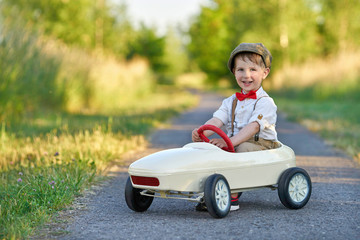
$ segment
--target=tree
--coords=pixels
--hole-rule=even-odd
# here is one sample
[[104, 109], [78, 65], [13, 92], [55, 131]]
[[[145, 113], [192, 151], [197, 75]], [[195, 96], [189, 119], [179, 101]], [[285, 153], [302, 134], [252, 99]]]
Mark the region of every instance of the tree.
[[114, 55], [120, 58], [131, 58], [136, 55], [144, 57], [148, 59], [152, 68], [156, 71], [162, 71], [167, 67], [162, 61], [162, 57], [164, 53], [164, 38], [155, 36], [156, 29], [147, 28], [144, 24], [139, 30], [135, 30], [131, 24], [127, 15], [127, 10], [126, 5], [122, 4], [118, 5], [109, 1], [103, 0], [78, 0], [74, 1], [68, 0], [2, 0], [6, 7], [2, 9], [2, 14], [12, 22], [18, 17], [24, 19], [27, 27], [38, 29], [47, 36], [60, 40], [68, 45], [74, 45], [81, 48], [91, 50], [96, 50]]
[[281, 69], [283, 65], [300, 63], [312, 57], [322, 57], [345, 50], [358, 49], [360, 45], [360, 15], [356, 13], [360, 12], [360, 2], [356, 0], [337, 1], [333, 0], [303, 0], [299, 1], [277, 0], [262, 1], [242, 0], [210, 0], [207, 5], [203, 6], [200, 13], [194, 20], [188, 33], [191, 39], [187, 47], [191, 57], [208, 76], [210, 82], [215, 83], [221, 78], [232, 76], [227, 69], [226, 64], [231, 51], [241, 42], [263, 42], [271, 52], [273, 56], [273, 70]]
[[226, 64], [227, 58], [229, 54], [228, 48], [230, 39], [229, 32], [229, 26], [226, 22], [226, 14], [230, 14], [226, 10], [231, 3], [227, 1], [215, 0], [211, 6], [207, 7], [202, 7], [200, 15], [196, 18], [194, 23], [190, 26], [189, 34], [191, 38], [191, 41], [188, 45], [189, 56], [197, 63], [202, 70], [208, 74], [210, 83], [216, 83], [220, 77], [227, 75]]
[[232, 79], [230, 71], [227, 68], [227, 62], [231, 52], [240, 42], [262, 42], [271, 50], [274, 56], [278, 55], [279, 44], [278, 39], [279, 39], [278, 8], [277, 1], [258, 2], [249, 0], [233, 0], [229, 1], [221, 0], [213, 0], [209, 6], [203, 6], [200, 14], [192, 24], [189, 33], [191, 40], [188, 47], [191, 56], [198, 64], [201, 69], [208, 74], [208, 80], [214, 84], [221, 78], [225, 77]]
[[177, 33], [173, 27], [169, 27], [166, 34], [165, 39], [164, 53], [162, 59], [162, 61], [166, 64], [166, 68], [163, 72], [163, 82], [169, 83], [173, 83], [175, 78], [179, 75], [183, 73], [188, 70], [188, 59], [186, 51], [181, 40], [178, 31]]
[[341, 1], [331, 0], [320, 0], [316, 1], [311, 1], [312, 5], [315, 7], [317, 15], [317, 21], [321, 35], [323, 47], [323, 54], [328, 55], [340, 51], [351, 51], [360, 47], [360, 1], [356, 0], [345, 0]]
[[135, 39], [133, 42], [129, 42], [129, 52], [126, 58], [130, 59], [136, 56], [139, 56], [147, 58], [152, 68], [155, 72], [160, 73], [166, 69], [166, 63], [164, 63], [162, 58], [164, 54], [165, 41], [165, 37], [158, 37], [155, 32], [155, 29], [148, 28], [145, 24], [141, 24], [140, 30], [137, 31]]
[[9, 6], [11, 11], [5, 12], [5, 16], [9, 17], [8, 12], [10, 15], [14, 8], [18, 12], [19, 16], [9, 16], [12, 17], [22, 17], [23, 19], [28, 21], [27, 24], [41, 30], [43, 32], [47, 35], [56, 37], [69, 44], [76, 44], [83, 47], [90, 47], [94, 45], [94, 40], [93, 35], [94, 31], [93, 16], [93, 1], [89, 0], [66, 1], [60, 0], [52, 0], [51, 3], [46, 0], [2, 0]]

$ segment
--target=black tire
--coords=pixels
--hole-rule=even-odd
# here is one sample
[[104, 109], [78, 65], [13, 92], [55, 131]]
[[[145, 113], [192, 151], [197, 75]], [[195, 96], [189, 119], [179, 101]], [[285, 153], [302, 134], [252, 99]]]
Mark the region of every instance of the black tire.
[[225, 177], [219, 174], [215, 174], [208, 177], [205, 183], [204, 195], [205, 203], [207, 207], [208, 211], [212, 217], [217, 218], [222, 218], [228, 215], [230, 210], [231, 202], [231, 193], [229, 185]]
[[140, 192], [144, 190], [141, 189], [133, 188], [130, 177], [128, 177], [125, 188], [125, 199], [128, 206], [128, 207], [134, 211], [139, 212], [143, 212], [147, 210], [150, 206], [151, 205], [154, 198], [153, 197], [145, 196], [141, 195]]
[[299, 209], [305, 206], [309, 200], [311, 195], [312, 189], [312, 185], [310, 177], [305, 170], [300, 168], [294, 167], [295, 168], [290, 168], [284, 171], [281, 176], [278, 183], [278, 193], [280, 200], [284, 206], [290, 209]]

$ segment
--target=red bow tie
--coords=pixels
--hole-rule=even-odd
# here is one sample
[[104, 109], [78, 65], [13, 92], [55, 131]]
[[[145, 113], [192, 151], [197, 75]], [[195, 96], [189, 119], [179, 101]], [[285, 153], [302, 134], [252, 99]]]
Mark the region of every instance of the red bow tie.
[[246, 94], [244, 94], [241, 92], [242, 93], [236, 92], [236, 96], [239, 101], [242, 101], [247, 98], [256, 99], [257, 99], [256, 92], [257, 91], [250, 91]]

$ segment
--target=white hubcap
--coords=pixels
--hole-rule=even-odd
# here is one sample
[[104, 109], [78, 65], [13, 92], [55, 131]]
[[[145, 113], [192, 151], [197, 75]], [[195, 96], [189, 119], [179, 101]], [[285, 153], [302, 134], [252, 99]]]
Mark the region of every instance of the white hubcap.
[[220, 210], [225, 210], [226, 208], [229, 204], [229, 191], [224, 181], [223, 180], [219, 180], [216, 184], [215, 189], [215, 194], [216, 204]]
[[297, 173], [299, 174], [294, 175], [290, 181], [289, 185], [289, 189], [288, 189], [291, 199], [296, 202], [300, 202], [304, 200], [308, 194], [309, 190], [308, 182], [303, 174]]

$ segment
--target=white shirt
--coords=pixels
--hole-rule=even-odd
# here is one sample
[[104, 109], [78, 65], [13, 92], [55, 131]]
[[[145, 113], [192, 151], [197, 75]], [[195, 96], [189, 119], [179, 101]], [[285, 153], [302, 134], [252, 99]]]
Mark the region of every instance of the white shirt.
[[[241, 129], [247, 125], [252, 122], [258, 122], [260, 126], [260, 132], [259, 137], [264, 139], [273, 141], [277, 141], [277, 133], [275, 127], [277, 116], [276, 112], [277, 108], [272, 98], [260, 87], [256, 93], [258, 99], [250, 99], [248, 98], [242, 101], [237, 100], [237, 105], [235, 110], [234, 131], [235, 136]], [[222, 104], [218, 110], [212, 116], [222, 121], [225, 126], [229, 136], [231, 136], [231, 125], [232, 103], [234, 98], [236, 98], [235, 94], [223, 100]], [[256, 102], [256, 106], [254, 110], [254, 108]]]

